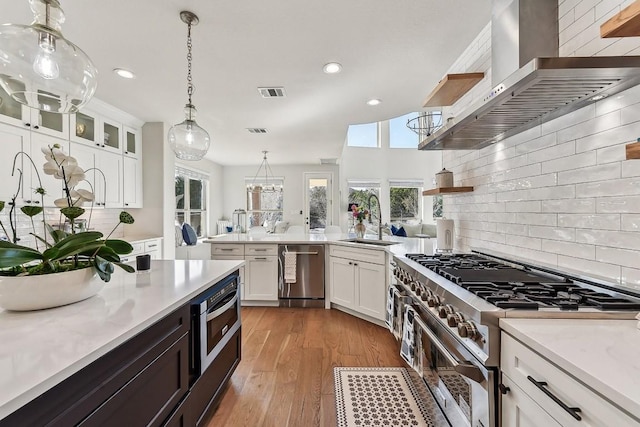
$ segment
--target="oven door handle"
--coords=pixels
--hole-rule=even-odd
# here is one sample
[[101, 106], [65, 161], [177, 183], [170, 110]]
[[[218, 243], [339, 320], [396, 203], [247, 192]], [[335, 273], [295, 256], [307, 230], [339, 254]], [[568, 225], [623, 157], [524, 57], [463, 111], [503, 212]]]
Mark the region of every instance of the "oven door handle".
[[461, 375], [466, 377], [479, 384], [485, 380], [485, 377], [480, 369], [476, 366], [470, 363], [462, 363], [455, 358], [440, 341], [439, 339], [424, 322], [420, 317], [414, 315], [414, 320], [425, 333], [430, 338], [431, 342], [453, 367], [455, 371]]
[[223, 313], [230, 308], [237, 302], [238, 298], [238, 294], [236, 293], [232, 299], [221, 307], [212, 312], [208, 313], [207, 312], [206, 321], [208, 322], [219, 316], [219, 315]]

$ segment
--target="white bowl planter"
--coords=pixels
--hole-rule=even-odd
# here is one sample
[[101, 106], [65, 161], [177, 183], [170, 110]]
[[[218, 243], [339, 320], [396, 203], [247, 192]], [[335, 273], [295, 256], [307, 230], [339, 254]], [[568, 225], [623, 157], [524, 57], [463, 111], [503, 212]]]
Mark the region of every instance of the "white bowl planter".
[[16, 277], [0, 276], [0, 306], [6, 310], [23, 311], [46, 309], [78, 302], [97, 294], [106, 284], [100, 278], [93, 267], [65, 272], [41, 275]]

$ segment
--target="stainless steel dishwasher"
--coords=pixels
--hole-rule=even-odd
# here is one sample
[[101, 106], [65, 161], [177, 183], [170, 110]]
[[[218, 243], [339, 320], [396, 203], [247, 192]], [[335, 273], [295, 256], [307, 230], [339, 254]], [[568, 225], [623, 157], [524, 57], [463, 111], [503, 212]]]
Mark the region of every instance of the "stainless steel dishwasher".
[[324, 245], [278, 245], [278, 271], [279, 305], [289, 307], [324, 307], [325, 293], [325, 286]]

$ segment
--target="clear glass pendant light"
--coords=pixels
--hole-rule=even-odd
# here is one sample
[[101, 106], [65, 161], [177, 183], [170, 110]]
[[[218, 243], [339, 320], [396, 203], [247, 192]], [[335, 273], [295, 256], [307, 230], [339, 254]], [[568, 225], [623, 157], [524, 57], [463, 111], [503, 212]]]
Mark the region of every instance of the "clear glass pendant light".
[[0, 26], [0, 86], [15, 100], [30, 107], [44, 111], [60, 113], [76, 113], [80, 107], [88, 102], [94, 94], [97, 86], [97, 70], [87, 55], [78, 47], [63, 37], [61, 30], [65, 17], [58, 0], [29, 0], [30, 7], [34, 15], [34, 22], [30, 25], [5, 24]]
[[188, 31], [187, 44], [188, 52], [187, 57], [188, 63], [187, 86], [188, 102], [184, 109], [185, 115], [184, 121], [171, 127], [168, 133], [168, 141], [177, 158], [183, 160], [194, 161], [202, 159], [207, 152], [210, 146], [210, 137], [207, 131], [205, 130], [196, 123], [195, 118], [197, 112], [195, 107], [192, 102], [193, 87], [191, 73], [192, 48], [191, 35], [191, 27], [199, 22], [198, 17], [194, 14], [184, 10], [180, 15], [182, 21], [188, 25]]

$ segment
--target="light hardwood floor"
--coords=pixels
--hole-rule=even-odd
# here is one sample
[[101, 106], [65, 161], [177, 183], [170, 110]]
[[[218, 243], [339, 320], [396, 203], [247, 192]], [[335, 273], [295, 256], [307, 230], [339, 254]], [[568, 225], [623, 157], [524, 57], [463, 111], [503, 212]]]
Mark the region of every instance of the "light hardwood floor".
[[332, 427], [336, 425], [334, 391], [333, 366], [369, 367], [387, 367], [404, 366], [396, 342], [388, 330], [337, 310], [253, 307], [243, 307], [242, 312], [242, 360], [234, 373], [224, 396], [208, 427], [262, 426], [285, 427]]

